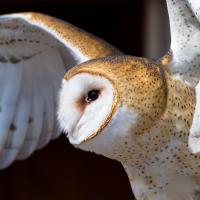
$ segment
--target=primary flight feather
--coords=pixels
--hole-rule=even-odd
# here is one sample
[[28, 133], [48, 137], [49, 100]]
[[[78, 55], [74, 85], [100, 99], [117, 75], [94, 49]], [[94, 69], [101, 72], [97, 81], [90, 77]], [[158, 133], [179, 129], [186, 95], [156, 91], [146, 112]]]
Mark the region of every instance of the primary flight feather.
[[[0, 76], [1, 85], [0, 90], [1, 95], [0, 102], [1, 109], [0, 116], [0, 126], [1, 168], [5, 167], [17, 158], [23, 159], [29, 156], [35, 149], [43, 147], [51, 138], [55, 138], [59, 133], [55, 124], [55, 111], [58, 103], [57, 115], [60, 127], [67, 135], [71, 143], [84, 150], [92, 151], [121, 162], [128, 174], [134, 194], [138, 200], [189, 200], [200, 199], [200, 110], [199, 106], [200, 88], [199, 82], [200, 78], [200, 48], [199, 44], [200, 34], [200, 23], [199, 18], [200, 2], [196, 0], [167, 0], [171, 32], [171, 48], [167, 55], [155, 62], [142, 58], [127, 56], [101, 40], [67, 23], [44, 15], [27, 13], [2, 16], [0, 20], [3, 28], [0, 35], [3, 41], [0, 60], [2, 72]], [[59, 91], [59, 86], [63, 76], [62, 84]], [[57, 104], [55, 98], [59, 96]], [[64, 75], [67, 68], [68, 72]]]

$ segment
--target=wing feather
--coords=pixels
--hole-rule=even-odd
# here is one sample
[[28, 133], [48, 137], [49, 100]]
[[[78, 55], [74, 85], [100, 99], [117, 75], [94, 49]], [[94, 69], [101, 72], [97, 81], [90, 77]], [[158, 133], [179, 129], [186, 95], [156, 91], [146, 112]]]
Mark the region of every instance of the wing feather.
[[9, 132], [6, 143], [2, 152], [0, 163], [0, 168], [5, 168], [11, 164], [15, 159], [24, 141], [26, 133], [27, 133], [30, 120], [30, 116], [32, 101], [32, 84], [31, 73], [30, 69], [25, 66], [27, 65], [22, 65], [23, 70], [22, 73], [22, 82], [23, 82], [27, 83], [23, 85], [22, 84], [19, 97], [17, 103], [15, 114], [15, 116], [13, 120], [13, 129], [8, 131]]
[[171, 40], [172, 58], [170, 64], [169, 62], [169, 67], [174, 76], [179, 79], [189, 84], [190, 86], [195, 87], [200, 79], [200, 42], [199, 44], [200, 38], [200, 24], [199, 20], [200, 12], [200, 1], [192, 0], [167, 0], [168, 11], [169, 15], [171, 34]]
[[[67, 56], [66, 59], [67, 60], [63, 59], [53, 59], [51, 63], [52, 66], [57, 66], [57, 68], [53, 67], [52, 67], [49, 65], [47, 65], [51, 81], [52, 80], [53, 80], [52, 82], [54, 90], [54, 94], [57, 98], [58, 94], [58, 92], [57, 88], [60, 88], [63, 76], [66, 70], [63, 67], [63, 62], [65, 62], [70, 59]], [[58, 124], [56, 115], [54, 113], [54, 125], [53, 130], [52, 139], [54, 139], [58, 137], [60, 133], [60, 130]], [[55, 108], [54, 110], [57, 114], [57, 99], [58, 98], [54, 99], [54, 106]], [[55, 54], [57, 58], [59, 58], [59, 52], [63, 52], [59, 50], [59, 51], [54, 52], [54, 56]], [[51, 52], [50, 56], [53, 57]], [[56, 76], [58, 77], [54, 78], [56, 74]], [[56, 69], [58, 68], [59, 70]], [[61, 55], [63, 55], [62, 53]], [[65, 63], [64, 64], [65, 66]]]
[[45, 70], [43, 66], [43, 59], [41, 54], [39, 54], [37, 58], [33, 58], [29, 61], [29, 63], [30, 68], [32, 64], [32, 71], [34, 79], [33, 82], [33, 103], [32, 108], [33, 116], [31, 126], [32, 124], [31, 128], [27, 134], [23, 145], [20, 150], [18, 157], [20, 159], [25, 159], [32, 154], [36, 147], [41, 134], [44, 121], [45, 107], [45, 103], [44, 98], [45, 100], [45, 95], [43, 89], [46, 85], [46, 80], [47, 76], [45, 74]]
[[40, 137], [39, 141], [37, 145], [37, 149], [40, 149], [46, 145], [50, 140], [53, 134], [54, 120], [54, 113], [56, 113], [55, 109], [54, 96], [56, 96], [56, 92], [55, 90], [59, 87], [61, 83], [58, 80], [62, 80], [61, 76], [56, 79], [55, 78], [56, 81], [53, 81], [55, 72], [52, 73], [53, 66], [55, 66], [59, 67], [60, 66], [58, 65], [63, 66], [63, 64], [61, 60], [59, 55], [57, 55], [57, 59], [52, 59], [51, 57], [53, 52], [52, 51], [47, 55], [46, 53], [44, 56], [44, 60], [49, 59], [50, 63], [44, 63], [43, 65], [43, 69], [44, 67], [45, 71], [49, 71], [48, 75], [46, 77], [45, 85], [43, 85], [43, 90], [45, 105], [45, 121], [43, 124], [43, 128], [42, 133]]
[[14, 66], [10, 64], [0, 63], [0, 68], [1, 68], [0, 72], [1, 76], [1, 84], [2, 88], [0, 104], [1, 111], [0, 114], [0, 150], [1, 152], [4, 147], [5, 143], [10, 130], [11, 129], [13, 128], [13, 120], [15, 112], [18, 97], [20, 89], [21, 83], [21, 75], [22, 67], [19, 65]]

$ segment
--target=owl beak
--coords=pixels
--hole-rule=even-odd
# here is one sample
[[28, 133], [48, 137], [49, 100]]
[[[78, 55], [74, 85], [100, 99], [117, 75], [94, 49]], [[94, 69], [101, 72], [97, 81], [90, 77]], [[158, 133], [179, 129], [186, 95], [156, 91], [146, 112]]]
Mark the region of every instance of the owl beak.
[[68, 126], [66, 128], [67, 136], [71, 144], [76, 145], [80, 145], [92, 139], [101, 133], [103, 126], [100, 126], [97, 130], [89, 131], [85, 131], [85, 126], [84, 128], [83, 123], [77, 123], [79, 122], [78, 120], [75, 122], [68, 123]]
[[91, 134], [82, 135], [79, 133], [80, 134], [72, 133], [68, 133], [68, 137], [71, 144], [76, 145], [80, 145], [92, 139], [98, 135], [100, 133], [96, 132]]

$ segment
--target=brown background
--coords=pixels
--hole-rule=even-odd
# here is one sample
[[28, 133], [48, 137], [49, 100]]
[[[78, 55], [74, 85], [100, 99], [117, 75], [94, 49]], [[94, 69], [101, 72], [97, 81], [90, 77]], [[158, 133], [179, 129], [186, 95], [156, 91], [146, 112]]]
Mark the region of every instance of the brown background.
[[[134, 198], [125, 172], [120, 163], [108, 159], [91, 153], [83, 152], [72, 147], [64, 136], [52, 142], [44, 149], [35, 153], [32, 157], [25, 161], [20, 161], [16, 162], [9, 168], [0, 172], [0, 199], [5, 200], [87, 200], [133, 200]], [[169, 46], [169, 29], [168, 25], [165, 0], [117, 0], [119, 1], [106, 0], [47, 0], [39, 1], [27, 0], [16, 1], [10, 0], [1, 1], [0, 14], [24, 11], [34, 11], [41, 12], [61, 18], [78, 26], [108, 41], [126, 53], [132, 55], [137, 56], [158, 57], [164, 54], [167, 50]]]

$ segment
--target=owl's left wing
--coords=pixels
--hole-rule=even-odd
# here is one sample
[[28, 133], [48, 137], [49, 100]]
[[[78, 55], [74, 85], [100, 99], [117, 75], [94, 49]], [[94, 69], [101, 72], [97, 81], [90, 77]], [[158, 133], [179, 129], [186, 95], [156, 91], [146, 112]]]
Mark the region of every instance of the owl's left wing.
[[200, 153], [200, 82], [199, 84], [200, 78], [200, 0], [167, 0], [167, 4], [170, 24], [171, 38], [171, 50], [169, 54], [164, 57], [163, 61], [167, 60], [166, 64], [169, 70], [174, 77], [186, 83], [195, 89], [196, 95], [196, 100], [195, 111], [192, 124], [190, 130], [188, 141], [191, 152], [196, 153]]
[[45, 15], [37, 13], [20, 13], [0, 16], [0, 169], [5, 168], [16, 159], [24, 159], [31, 155], [35, 150], [43, 147], [52, 139], [57, 137], [60, 133], [56, 123], [56, 101], [62, 78], [67, 70], [75, 65], [88, 60], [120, 53], [119, 51], [104, 41], [64, 21]]
[[171, 51], [170, 56], [172, 57], [168, 60], [171, 60], [168, 65], [169, 69], [174, 76], [179, 79], [189, 84], [190, 86], [195, 87], [200, 79], [200, 20], [200, 0], [167, 0], [167, 4], [170, 24], [171, 38]]

